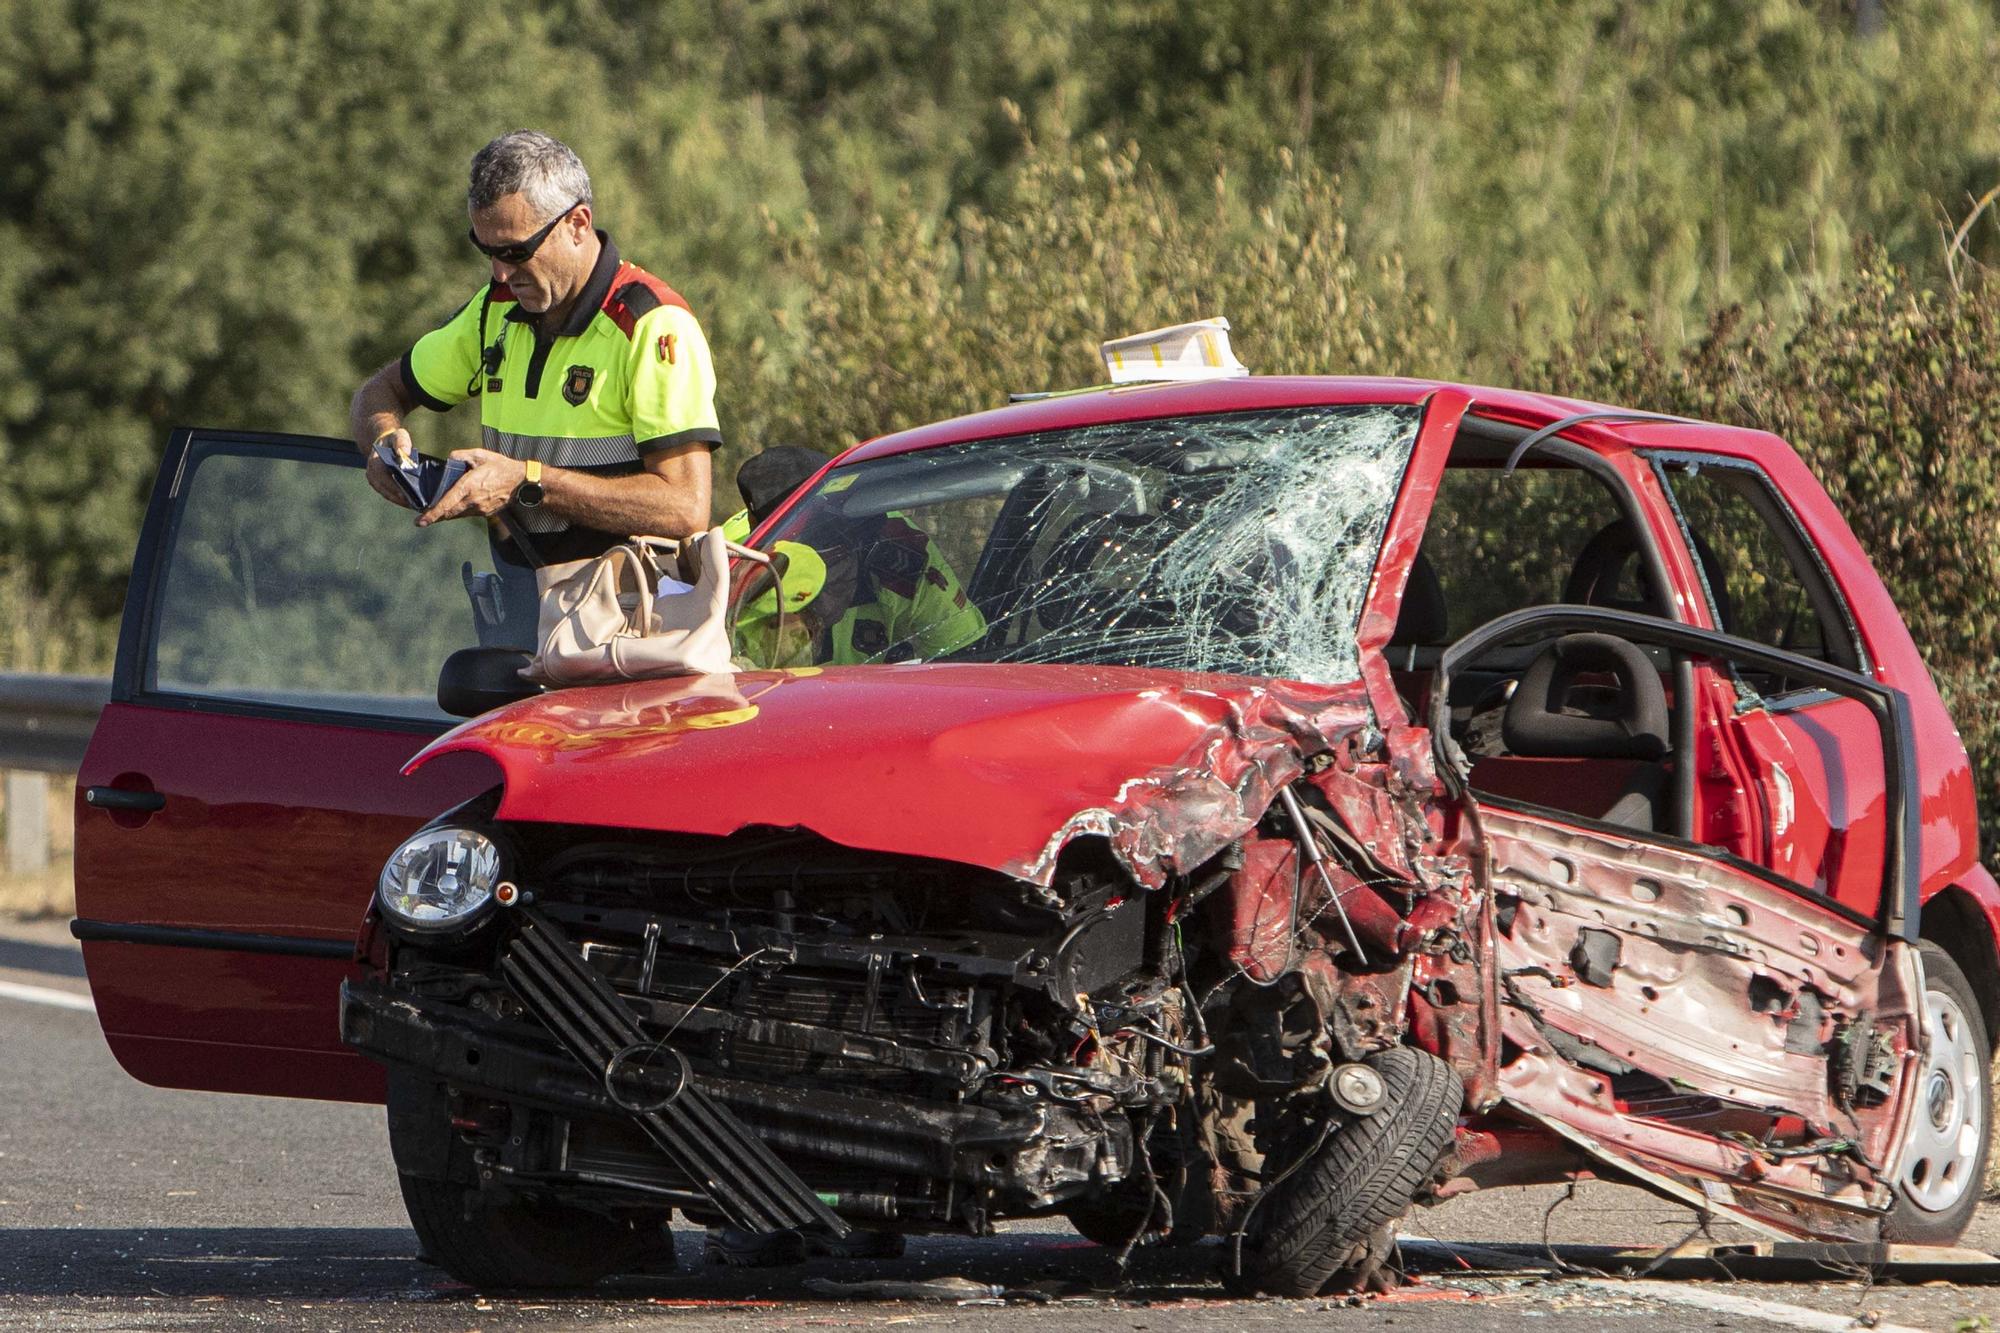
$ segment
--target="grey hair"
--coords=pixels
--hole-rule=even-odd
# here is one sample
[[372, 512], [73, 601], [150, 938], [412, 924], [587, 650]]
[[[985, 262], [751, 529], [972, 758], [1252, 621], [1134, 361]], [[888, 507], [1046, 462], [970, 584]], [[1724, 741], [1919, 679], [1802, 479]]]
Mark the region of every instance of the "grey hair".
[[475, 154], [471, 162], [468, 196], [469, 210], [476, 212], [490, 207], [507, 195], [519, 193], [538, 216], [551, 217], [579, 202], [590, 203], [593, 197], [588, 174], [576, 152], [552, 136], [531, 129], [513, 130], [492, 140]]

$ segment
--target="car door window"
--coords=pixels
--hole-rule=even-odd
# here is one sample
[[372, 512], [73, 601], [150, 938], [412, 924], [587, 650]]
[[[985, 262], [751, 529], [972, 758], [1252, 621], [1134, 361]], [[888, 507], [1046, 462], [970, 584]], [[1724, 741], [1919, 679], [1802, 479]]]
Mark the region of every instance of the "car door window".
[[[1795, 883], [1864, 910], [1876, 901], [1889, 831], [1883, 813], [1886, 770], [1871, 714], [1859, 701], [1837, 697], [1775, 669], [1732, 663], [1726, 667], [1736, 693], [1733, 714], [1720, 721], [1727, 747], [1721, 762], [1739, 770], [1723, 784], [1725, 792], [1741, 787], [1757, 813], [1734, 821], [1755, 834], [1745, 855]], [[1661, 454], [1653, 459], [1676, 507], [1718, 625], [1729, 634], [1851, 670], [1863, 670], [1863, 656], [1850, 614], [1801, 526], [1760, 469], [1734, 460]]]
[[[1563, 602], [1661, 614], [1631, 522], [1605, 481], [1583, 469], [1552, 460], [1508, 471], [1479, 461], [1445, 468], [1397, 631], [1455, 640], [1502, 614]], [[1518, 692], [1546, 645], [1503, 645], [1458, 673], [1449, 702], [1453, 739], [1473, 764], [1471, 783], [1482, 795], [1523, 802], [1633, 829], [1678, 832], [1671, 796], [1675, 757], [1666, 730], [1668, 656], [1635, 651], [1616, 674], [1607, 675], [1603, 665], [1551, 667], [1541, 711], [1562, 728], [1608, 725], [1601, 719], [1644, 710], [1660, 733], [1649, 748], [1586, 754], [1573, 746], [1538, 747], [1527, 720], [1534, 709]], [[1420, 650], [1401, 655], [1391, 638], [1392, 671], [1408, 663], [1399, 682], [1413, 699], [1427, 688], [1414, 669], [1425, 660]], [[1413, 594], [1438, 604], [1426, 611], [1412, 609]]]
[[[1756, 467], [1711, 459], [1664, 457], [1655, 459], [1697, 558], [1716, 623], [1726, 633], [1850, 669], [1860, 669], [1861, 657], [1851, 619], [1792, 514]], [[1771, 674], [1738, 673], [1738, 684], [1767, 698], [1791, 692], [1794, 684]]]
[[251, 451], [224, 441], [200, 441], [191, 453], [157, 598], [146, 678], [148, 692], [257, 706], [420, 719], [444, 719], [435, 702], [438, 667], [453, 650], [477, 643], [466, 577], [491, 570], [486, 528], [474, 520], [453, 521], [416, 531], [411, 512], [387, 504], [366, 485], [358, 465], [331, 465], [325, 448]]
[[[1509, 474], [1498, 467], [1450, 467], [1443, 473], [1422, 550], [1442, 585], [1448, 641], [1501, 614], [1573, 599], [1600, 605], [1638, 605], [1644, 598], [1634, 544], [1616, 540], [1627, 529], [1618, 503], [1599, 480], [1582, 470], [1564, 466], [1523, 467]], [[1580, 573], [1588, 580], [1588, 588], [1577, 586]]]

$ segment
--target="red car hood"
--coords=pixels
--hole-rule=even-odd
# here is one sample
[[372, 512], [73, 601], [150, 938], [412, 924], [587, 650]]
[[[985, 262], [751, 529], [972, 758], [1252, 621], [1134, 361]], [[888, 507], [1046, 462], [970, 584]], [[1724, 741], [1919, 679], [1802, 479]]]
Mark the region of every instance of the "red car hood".
[[1192, 869], [1245, 831], [1305, 760], [1365, 724], [1369, 715], [1360, 685], [1326, 687], [1125, 668], [964, 664], [911, 664], [747, 673], [559, 690], [474, 719], [445, 734], [411, 761], [411, 770], [439, 754], [471, 750], [496, 760], [506, 780], [499, 818], [722, 835], [753, 825], [806, 828], [846, 846], [963, 862], [1046, 883], [1060, 847], [1079, 833], [1103, 834], [1141, 882], [1158, 885], [1168, 874]]

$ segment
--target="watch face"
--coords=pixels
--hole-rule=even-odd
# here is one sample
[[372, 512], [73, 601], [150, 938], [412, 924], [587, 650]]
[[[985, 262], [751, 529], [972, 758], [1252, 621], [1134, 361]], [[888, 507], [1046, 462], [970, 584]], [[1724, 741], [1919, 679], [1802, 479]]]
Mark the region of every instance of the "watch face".
[[524, 481], [518, 486], [514, 496], [514, 502], [523, 507], [534, 507], [539, 505], [543, 498], [543, 486], [538, 483]]

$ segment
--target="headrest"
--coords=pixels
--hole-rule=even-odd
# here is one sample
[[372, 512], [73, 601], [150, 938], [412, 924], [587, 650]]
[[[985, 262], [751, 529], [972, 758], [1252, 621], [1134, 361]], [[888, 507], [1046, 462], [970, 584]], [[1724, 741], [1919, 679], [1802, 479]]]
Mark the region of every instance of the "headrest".
[[1395, 644], [1436, 644], [1444, 642], [1448, 633], [1448, 614], [1443, 587], [1434, 567], [1420, 550], [1414, 558], [1403, 594], [1397, 621], [1388, 642]]
[[736, 473], [735, 481], [750, 516], [753, 528], [775, 511], [778, 505], [825, 464], [829, 456], [814, 449], [796, 445], [774, 445], [745, 460]]
[[[1638, 545], [1630, 524], [1622, 518], [1605, 525], [1584, 545], [1566, 582], [1563, 597], [1565, 602], [1639, 612], [1665, 617], [1672, 613], [1661, 604], [1643, 562], [1638, 559]], [[1629, 562], [1632, 566], [1633, 586], [1642, 594], [1637, 600], [1617, 597], [1620, 576]]]
[[[1655, 667], [1633, 643], [1607, 634], [1584, 633], [1565, 636], [1554, 641], [1538, 655], [1520, 679], [1503, 715], [1502, 736], [1511, 753], [1534, 757], [1580, 757], [1661, 760], [1670, 750], [1665, 694]], [[1581, 675], [1609, 675], [1616, 681], [1616, 689], [1577, 681]]]

